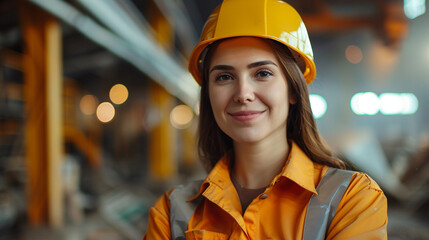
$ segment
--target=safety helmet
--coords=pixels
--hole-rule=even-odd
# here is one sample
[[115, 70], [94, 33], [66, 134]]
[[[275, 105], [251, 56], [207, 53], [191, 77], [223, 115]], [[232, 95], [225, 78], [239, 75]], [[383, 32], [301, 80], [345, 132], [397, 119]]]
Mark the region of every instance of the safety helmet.
[[190, 56], [188, 69], [199, 85], [201, 85], [202, 75], [200, 71], [204, 56], [203, 53], [207, 46], [218, 40], [234, 37], [247, 36], [256, 37], [275, 40], [287, 46], [297, 60], [303, 61], [306, 65], [301, 69], [308, 85], [314, 80], [316, 73], [316, 69], [313, 57], [313, 52], [306, 28], [300, 16], [296, 10], [284, 1], [280, 0], [224, 0], [222, 4], [215, 9], [209, 17], [203, 29], [200, 41], [196, 46]]

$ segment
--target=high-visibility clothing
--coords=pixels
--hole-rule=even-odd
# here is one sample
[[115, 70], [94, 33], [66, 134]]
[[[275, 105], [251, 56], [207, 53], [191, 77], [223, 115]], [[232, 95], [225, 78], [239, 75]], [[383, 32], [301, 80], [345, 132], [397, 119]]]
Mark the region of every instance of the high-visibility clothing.
[[[335, 215], [336, 209], [341, 199], [348, 187], [354, 171], [345, 170], [333, 168], [329, 168], [327, 172], [318, 184], [316, 190], [318, 194], [313, 194], [308, 204], [303, 231], [303, 240], [324, 240], [327, 230]], [[185, 233], [188, 229], [188, 223], [203, 197], [202, 195], [191, 201], [187, 201], [200, 191], [202, 181], [195, 181], [185, 185], [180, 185], [173, 190], [169, 196], [170, 208], [170, 222], [171, 236], [173, 240], [185, 239]], [[261, 197], [267, 197], [262, 194]]]
[[[200, 192], [191, 199], [203, 196], [188, 224], [188, 230], [185, 234], [187, 239], [302, 239], [306, 216], [308, 204], [313, 194], [318, 194], [316, 188], [329, 167], [312, 162], [294, 142], [293, 142], [289, 157], [281, 173], [275, 177], [265, 191], [250, 204], [243, 216], [237, 193], [229, 177], [228, 158], [221, 159], [201, 185]], [[387, 200], [381, 189], [370, 177], [362, 173], [354, 173], [348, 187], [337, 207], [335, 215], [326, 234], [326, 239], [387, 239], [386, 227], [387, 223]], [[170, 191], [160, 198], [150, 210], [148, 228], [144, 239], [171, 239], [170, 218], [170, 204], [169, 200]]]

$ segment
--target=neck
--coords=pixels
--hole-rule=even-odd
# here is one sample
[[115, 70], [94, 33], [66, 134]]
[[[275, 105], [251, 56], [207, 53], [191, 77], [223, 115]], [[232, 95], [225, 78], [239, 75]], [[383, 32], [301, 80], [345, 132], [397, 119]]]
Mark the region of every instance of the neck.
[[240, 143], [234, 142], [234, 168], [232, 172], [237, 182], [243, 187], [251, 189], [262, 188], [268, 185], [272, 181], [275, 176], [281, 172], [290, 150], [286, 136], [285, 136], [280, 139], [274, 139], [277, 141], [272, 141], [268, 140], [255, 143]]

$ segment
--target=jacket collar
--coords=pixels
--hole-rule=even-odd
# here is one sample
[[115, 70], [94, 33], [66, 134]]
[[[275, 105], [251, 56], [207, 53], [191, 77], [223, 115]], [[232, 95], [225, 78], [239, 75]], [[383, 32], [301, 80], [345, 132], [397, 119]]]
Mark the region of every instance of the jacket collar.
[[[287, 178], [294, 182], [300, 186], [304, 189], [313, 193], [317, 195], [316, 187], [314, 181], [314, 163], [300, 148], [295, 142], [291, 142], [291, 149], [288, 158], [284, 167], [283, 166], [282, 172], [273, 179], [273, 183], [283, 177]], [[200, 192], [187, 201], [191, 201], [195, 199], [204, 192], [208, 185], [214, 184], [220, 188], [223, 189], [231, 184], [229, 169], [229, 159], [228, 154], [221, 158], [208, 175], [201, 186], [199, 191]]]
[[187, 201], [192, 201], [196, 199], [206, 190], [208, 186], [212, 184], [217, 186], [222, 189], [224, 189], [227, 185], [232, 184], [229, 174], [229, 158], [227, 153], [226, 155], [219, 160], [211, 171], [201, 185], [200, 190], [199, 192], [190, 199]]
[[[300, 186], [305, 189], [317, 195], [316, 186], [315, 187], [314, 176], [315, 166], [313, 161], [305, 154], [295, 142], [292, 142], [291, 149], [289, 154], [289, 158], [280, 175], [289, 179], [293, 181]], [[276, 180], [279, 178], [277, 177], [274, 179]]]

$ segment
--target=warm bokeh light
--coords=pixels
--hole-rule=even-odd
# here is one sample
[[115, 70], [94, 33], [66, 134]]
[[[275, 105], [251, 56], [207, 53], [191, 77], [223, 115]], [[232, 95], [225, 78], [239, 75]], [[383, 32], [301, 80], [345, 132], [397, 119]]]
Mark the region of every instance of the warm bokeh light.
[[326, 113], [327, 109], [327, 103], [325, 99], [321, 96], [316, 94], [310, 94], [310, 102], [312, 111], [315, 118], [315, 119], [319, 119], [320, 118]]
[[109, 96], [112, 102], [117, 105], [124, 103], [128, 98], [128, 89], [122, 84], [117, 84], [113, 86], [110, 91]]
[[351, 45], [346, 48], [345, 53], [346, 58], [350, 63], [357, 64], [361, 62], [363, 58], [363, 55], [362, 50], [358, 47], [354, 45]]
[[194, 116], [194, 114], [191, 108], [185, 105], [179, 105], [175, 107], [174, 107], [170, 114], [170, 119], [171, 123], [174, 127], [179, 129], [183, 129], [189, 126]]
[[83, 96], [80, 101], [80, 109], [83, 114], [88, 115], [92, 115], [95, 113], [97, 106], [98, 102], [97, 98], [93, 95], [88, 94]]
[[105, 123], [109, 122], [114, 118], [115, 114], [115, 109], [113, 105], [111, 103], [107, 102], [102, 102], [97, 108], [96, 114], [98, 119], [102, 122]]
[[391, 47], [387, 46], [381, 41], [375, 41], [369, 46], [368, 53], [366, 56], [366, 65], [369, 69], [369, 73], [373, 79], [374, 83], [381, 84], [387, 84], [388, 79], [390, 79], [395, 72], [395, 68], [398, 67], [398, 63], [400, 58], [400, 52]]

